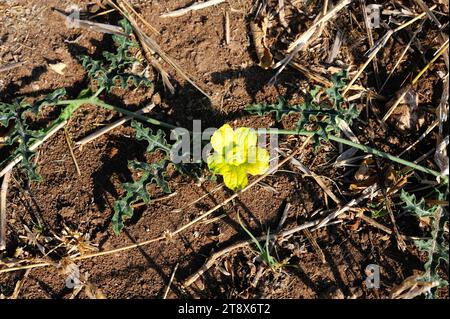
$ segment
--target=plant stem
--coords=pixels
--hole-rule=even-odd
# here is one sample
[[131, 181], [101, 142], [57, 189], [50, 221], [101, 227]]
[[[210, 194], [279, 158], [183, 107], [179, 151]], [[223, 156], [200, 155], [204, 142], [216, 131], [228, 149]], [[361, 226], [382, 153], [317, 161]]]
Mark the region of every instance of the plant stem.
[[[333, 141], [347, 145], [356, 148], [365, 152], [371, 154], [384, 158], [388, 159], [392, 161], [409, 167], [416, 170], [435, 176], [442, 176], [439, 172], [435, 171], [414, 163], [400, 158], [384, 152], [378, 150], [362, 144], [355, 143], [349, 140], [332, 135], [328, 135], [328, 139]], [[267, 134], [290, 135], [301, 135], [310, 136], [316, 134], [316, 132], [312, 131], [281, 130], [277, 129], [265, 129], [261, 130], [258, 130], [258, 133]], [[448, 183], [448, 179], [444, 178], [443, 177], [444, 183]]]
[[116, 111], [123, 114], [127, 115], [140, 120], [147, 123], [171, 129], [177, 128], [174, 125], [154, 119], [122, 108], [105, 103], [94, 95], [89, 98], [70, 100], [66, 100], [57, 102], [56, 105], [80, 104], [78, 105], [89, 104], [99, 106], [107, 109]]
[[92, 105], [93, 104], [103, 107], [107, 109], [114, 110], [121, 113], [126, 115], [131, 116], [142, 121], [155, 125], [170, 129], [174, 129], [178, 127], [171, 124], [151, 118], [141, 114], [134, 112], [115, 106], [110, 105], [96, 98], [92, 101]]
[[436, 176], [436, 177], [441, 175], [439, 172], [432, 170], [414, 163], [400, 158], [384, 152], [378, 150], [362, 144], [355, 143], [349, 140], [345, 139], [333, 135], [329, 135], [329, 139], [361, 150], [368, 153], [384, 158], [388, 159], [392, 161], [412, 168], [416, 170], [420, 171]]
[[[80, 104], [78, 105], [87, 104], [96, 105], [111, 110], [113, 110], [132, 117], [147, 123], [170, 129], [177, 128], [174, 125], [148, 117], [119, 107], [108, 104], [99, 99], [97, 94], [89, 98], [72, 100], [59, 101], [55, 105]], [[392, 161], [407, 166], [411, 168], [437, 177], [442, 175], [438, 172], [414, 163], [375, 149], [368, 146], [352, 142], [352, 141], [332, 135], [327, 135], [328, 139], [340, 143], [356, 148], [370, 154], [391, 160]], [[271, 129], [258, 129], [259, 134], [297, 135], [310, 136], [317, 134], [315, 131]], [[448, 182], [448, 178], [443, 177], [443, 181], [446, 185]]]

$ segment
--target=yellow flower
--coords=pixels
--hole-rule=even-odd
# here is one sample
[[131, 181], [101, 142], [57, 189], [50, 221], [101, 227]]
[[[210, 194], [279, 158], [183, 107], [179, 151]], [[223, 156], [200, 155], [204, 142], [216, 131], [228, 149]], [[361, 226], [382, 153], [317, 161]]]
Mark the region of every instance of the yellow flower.
[[248, 128], [242, 127], [234, 130], [226, 123], [211, 136], [211, 144], [215, 152], [207, 158], [208, 168], [214, 173], [223, 176], [224, 182], [227, 187], [234, 191], [242, 190], [248, 183], [247, 174], [258, 175], [265, 173], [269, 167], [269, 162], [270, 156], [268, 151], [257, 146], [257, 134]]

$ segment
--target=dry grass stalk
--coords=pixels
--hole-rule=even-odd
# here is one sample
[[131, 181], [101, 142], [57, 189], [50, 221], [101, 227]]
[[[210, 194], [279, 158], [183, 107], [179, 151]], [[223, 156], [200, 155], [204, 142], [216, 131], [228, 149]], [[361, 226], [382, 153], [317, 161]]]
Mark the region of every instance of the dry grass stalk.
[[414, 0], [421, 8], [424, 12], [425, 11], [430, 20], [431, 20], [437, 25], [439, 29], [442, 29], [442, 25], [431, 10], [430, 9], [424, 2], [423, 0]]
[[25, 62], [17, 62], [15, 63], [11, 63], [0, 67], [0, 73], [9, 71], [17, 68], [23, 65], [24, 65]]
[[[30, 151], [34, 151], [35, 150], [46, 141], [54, 135], [67, 124], [67, 121], [63, 121], [50, 131], [43, 139], [36, 142], [32, 145], [30, 147]], [[16, 165], [22, 161], [22, 156], [17, 156], [13, 161], [8, 164], [5, 168], [0, 171], [0, 177], [2, 177]]]
[[[326, 22], [336, 15], [340, 10], [353, 1], [354, 0], [343, 0], [338, 4], [326, 14], [315, 22], [311, 27], [297, 38], [289, 47], [287, 51], [288, 55], [283, 58], [279, 57], [278, 58], [280, 61], [273, 66], [274, 69], [278, 68], [278, 70], [269, 82], [271, 84], [275, 83], [276, 79], [281, 72], [285, 69], [288, 64], [296, 68], [307, 76], [311, 73], [309, 70], [305, 72], [305, 68], [299, 63], [292, 63], [294, 58], [302, 49], [306, 47], [308, 43], [316, 32], [318, 28], [324, 26]], [[324, 80], [321, 76], [315, 78], [315, 80], [319, 79], [323, 82], [328, 82], [330, 87], [331, 83], [327, 80]]]
[[[326, 15], [328, 10], [329, 2], [328, 0], [324, 0], [323, 8], [322, 11], [322, 15], [324, 16]], [[319, 30], [317, 36], [318, 37], [320, 37], [321, 36], [326, 25], [326, 22], [322, 22], [320, 25]]]
[[170, 290], [170, 288], [174, 279], [175, 275], [176, 272], [179, 266], [179, 263], [177, 263], [176, 266], [175, 266], [171, 276], [167, 287], [164, 294], [163, 299], [166, 299]]
[[53, 11], [57, 13], [61, 16], [69, 21], [72, 28], [80, 28], [98, 32], [102, 33], [111, 34], [128, 37], [129, 35], [125, 33], [121, 27], [113, 25], [101, 23], [94, 22], [92, 21], [79, 19], [75, 17], [70, 15], [65, 12], [55, 8], [52, 8]]
[[179, 17], [188, 13], [192, 11], [200, 10], [208, 7], [220, 4], [226, 1], [227, 0], [209, 0], [207, 1], [195, 3], [188, 7], [176, 10], [160, 15], [161, 18], [175, 17]]
[[395, 101], [387, 112], [382, 119], [383, 122], [386, 122], [387, 120], [392, 114], [399, 105], [404, 99], [406, 95], [409, 91], [408, 87], [411, 87], [415, 85], [421, 77], [429, 68], [442, 54], [448, 50], [449, 44], [448, 39], [447, 41], [438, 51], [434, 56], [432, 60], [418, 73], [407, 87], [405, 87], [401, 89], [401, 93], [397, 96]]
[[110, 0], [108, 0], [108, 3], [119, 11], [122, 15], [128, 19], [132, 26], [136, 35], [140, 42], [143, 47], [148, 49], [150, 52], [155, 53], [161, 57], [164, 61], [170, 65], [187, 81], [191, 84], [205, 96], [210, 100], [212, 100], [211, 96], [210, 96], [196, 84], [186, 72], [182, 70], [180, 66], [170, 57], [163, 51], [157, 43], [140, 28], [135, 20], [130, 13], [129, 8], [127, 8], [126, 1], [121, 1], [116, 4]]
[[[196, 281], [207, 271], [213, 266], [215, 265], [218, 259], [234, 250], [252, 245], [254, 243], [253, 239], [248, 239], [250, 240], [241, 241], [223, 249], [211, 255], [200, 269], [191, 275], [184, 281], [183, 286], [187, 287], [191, 285]], [[296, 233], [315, 226], [318, 228], [319, 221], [312, 221], [295, 227], [291, 229], [283, 231], [277, 234], [273, 234], [269, 236], [269, 240], [273, 240], [282, 239], [290, 236]], [[258, 241], [266, 241], [268, 236], [264, 235], [257, 238]], [[330, 225], [326, 224], [322, 227]]]
[[17, 282], [14, 289], [12, 296], [9, 298], [14, 300], [19, 298], [20, 293], [21, 289], [22, 288], [24, 283], [27, 279], [31, 270], [32, 269], [28, 269], [25, 273], [23, 277], [18, 281]]
[[[369, 57], [363, 65], [359, 69], [355, 75], [345, 88], [342, 93], [344, 95], [350, 90], [353, 85], [369, 64], [376, 56], [377, 53], [386, 45], [387, 41], [391, 38], [393, 34], [407, 27], [417, 21], [425, 17], [426, 13], [425, 12], [420, 14], [393, 30], [389, 30], [368, 52]], [[432, 9], [433, 9], [437, 6], [433, 6]]]
[[439, 120], [437, 120], [434, 122], [427, 128], [425, 132], [421, 134], [421, 135], [415, 142], [410, 145], [404, 150], [400, 153], [399, 152], [398, 157], [400, 157], [415, 146], [427, 136], [435, 127], [439, 125]]
[[[114, 122], [91, 134], [77, 142], [74, 144], [78, 147], [82, 147], [87, 144], [107, 133], [131, 120], [132, 118], [131, 116], [127, 116], [120, 119]], [[153, 104], [151, 104], [147, 106], [137, 111], [136, 110], [136, 114], [144, 114], [149, 112], [157, 105]]]
[[405, 251], [407, 247], [405, 242], [399, 232], [394, 214], [392, 209], [392, 205], [391, 198], [386, 189], [385, 185], [382, 185], [381, 189], [384, 197], [385, 205], [386, 208], [388, 212], [393, 226], [394, 232], [396, 239], [398, 248], [402, 251]]
[[11, 170], [4, 175], [4, 176], [1, 187], [0, 194], [0, 251], [6, 249], [6, 225], [7, 221], [6, 216], [7, 194], [7, 192], [11, 175]]
[[364, 200], [370, 197], [376, 196], [379, 192], [380, 190], [377, 184], [376, 183], [366, 188], [358, 198], [352, 200], [344, 206], [338, 209], [323, 219], [317, 227], [317, 228], [322, 227], [342, 214], [346, 212], [351, 208], [355, 206]]
[[[218, 259], [234, 250], [248, 246], [252, 244], [253, 240], [249, 239], [251, 240], [241, 241], [228, 247], [221, 250], [211, 255], [205, 263], [201, 268], [186, 279], [183, 284], [184, 287], [188, 287], [196, 281], [207, 271], [213, 266], [215, 265]], [[261, 241], [267, 238], [263, 236], [261, 236], [266, 238], [260, 238]]]
[[[322, 85], [326, 87], [330, 87], [332, 84], [330, 80], [318, 73], [309, 69], [293, 59], [291, 59], [288, 63], [288, 65], [299, 71], [301, 73], [306, 77], [311, 80], [321, 84]], [[275, 65], [278, 65], [283, 62], [287, 58], [283, 58], [280, 54], [275, 54], [275, 58], [281, 61]], [[280, 73], [283, 67], [281, 67], [278, 71], [274, 78]]]
[[[373, 47], [375, 44], [373, 39], [372, 28], [370, 24], [369, 19], [367, 15], [366, 8], [365, 0], [360, 1], [364, 19], [364, 22], [367, 34], [370, 47]], [[377, 57], [375, 56], [372, 61], [374, 71], [375, 79], [377, 84], [377, 88], [381, 87], [380, 86], [379, 70], [378, 65]]]
[[[324, 182], [321, 177], [316, 174], [298, 160], [292, 157], [291, 162], [294, 166], [295, 166], [304, 174], [313, 178], [317, 183], [332, 200], [338, 205], [340, 205], [340, 201]], [[278, 149], [276, 150], [281, 154], [286, 155], [282, 150]]]
[[[122, 0], [123, 4], [135, 15], [137, 16], [140, 21], [156, 34], [160, 34], [159, 31], [154, 28], [142, 15], [137, 12], [134, 8], [128, 1], [129, 0]], [[115, 8], [114, 10], [116, 10]]]
[[443, 86], [443, 90], [438, 108], [437, 107], [436, 114], [437, 115], [439, 122], [439, 133], [438, 140], [438, 144], [442, 138], [444, 131], [444, 123], [447, 121], [449, 112], [449, 80], [448, 75], [447, 77], [444, 81]]
[[423, 274], [417, 274], [419, 275], [414, 275], [407, 278], [399, 285], [394, 287], [391, 292], [390, 299], [412, 299], [425, 293], [428, 292], [435, 287], [439, 286], [439, 281], [429, 281], [417, 280], [423, 276]]
[[287, 52], [291, 52], [295, 50], [297, 46], [307, 42], [311, 37], [318, 27], [322, 25], [332, 18], [341, 10], [351, 3], [354, 0], [343, 0], [340, 2], [326, 14], [317, 21], [306, 31], [301, 35], [294, 41], [291, 43], [287, 51]]
[[[358, 212], [357, 217], [364, 221], [368, 224], [384, 232], [389, 235], [392, 235], [393, 231], [387, 227], [381, 224], [372, 218], [367, 216], [363, 214], [363, 209], [361, 209], [359, 213]], [[401, 236], [404, 240], [413, 241], [423, 239], [423, 238], [401, 235]]]
[[279, 68], [275, 75], [272, 78], [269, 83], [273, 84], [278, 76], [286, 67], [288, 65], [292, 65], [291, 63], [294, 58], [301, 49], [307, 45], [307, 43], [315, 32], [315, 29], [311, 29], [306, 33], [301, 42], [297, 45], [295, 49], [286, 56], [283, 58], [279, 58], [280, 61], [273, 66], [274, 69]]
[[[144, 51], [145, 57], [150, 65], [152, 65], [155, 70], [161, 75], [164, 86], [166, 88], [173, 94], [175, 93], [175, 89], [170, 81], [170, 77], [167, 71], [166, 72], [158, 61], [154, 56], [156, 52], [149, 48], [146, 44], [141, 42], [141, 45]], [[153, 26], [148, 23], [144, 17], [136, 11], [130, 3], [126, 0], [122, 0], [121, 5], [126, 8], [124, 9], [130, 18], [132, 12], [145, 26], [146, 26], [152, 31], [157, 34], [160, 34]]]
[[282, 26], [289, 31], [289, 26], [287, 22], [286, 23], [285, 14], [285, 7], [284, 0], [278, 0], [278, 14], [279, 20]]
[[324, 265], [326, 263], [326, 259], [324, 254], [322, 250], [318, 244], [316, 240], [309, 229], [304, 229], [303, 232], [312, 246], [314, 250], [315, 250], [321, 261]]
[[292, 205], [289, 203], [287, 203], [283, 211], [283, 213], [281, 217], [277, 227], [276, 230], [278, 232], [280, 232], [288, 216], [289, 211]]
[[[359, 140], [353, 132], [348, 124], [348, 123], [341, 119], [337, 118], [337, 122], [338, 126], [345, 136], [353, 142], [358, 143], [360, 143]], [[336, 160], [335, 165], [333, 166], [338, 167], [342, 161], [344, 161], [352, 156], [357, 153], [357, 149], [353, 148], [351, 148], [343, 152], [342, 152]]]
[[64, 128], [65, 137], [69, 150], [70, 154], [76, 168], [76, 169], [78, 176], [81, 176], [81, 172], [77, 161], [73, 150], [72, 144], [72, 140], [67, 129], [68, 128]]
[[[175, 89], [170, 81], [170, 77], [167, 71], [165, 71], [161, 65], [155, 57], [156, 52], [145, 43], [144, 43], [139, 39], [141, 43], [141, 47], [143, 48], [145, 57], [150, 65], [152, 65], [155, 70], [161, 75], [164, 86], [166, 88], [173, 94], [175, 93]], [[120, 8], [115, 5], [116, 4], [110, 3], [110, 4], [115, 6], [116, 10], [118, 9], [123, 16], [127, 15], [127, 18], [131, 21], [132, 17], [131, 13], [134, 13], [138, 18], [143, 23], [153, 31], [159, 34], [159, 32], [155, 29], [138, 13], [137, 13], [129, 2], [125, 0], [119, 3], [124, 9], [124, 11], [120, 11]], [[138, 27], [136, 22], [135, 24], [137, 28]]]
[[341, 47], [344, 39], [344, 33], [340, 30], [339, 29], [336, 33], [335, 39], [331, 48], [328, 58], [326, 62], [329, 64], [333, 63], [339, 53]]
[[424, 22], [422, 22], [418, 29], [415, 31], [410, 40], [402, 52], [400, 56], [397, 60], [394, 66], [390, 72], [386, 79], [380, 88], [379, 92], [381, 93], [393, 74], [402, 61], [404, 59], [403, 58], [411, 46], [415, 39], [417, 35], [421, 30]]
[[229, 45], [231, 43], [231, 39], [230, 22], [230, 15], [228, 9], [225, 13], [225, 40], [227, 45]]

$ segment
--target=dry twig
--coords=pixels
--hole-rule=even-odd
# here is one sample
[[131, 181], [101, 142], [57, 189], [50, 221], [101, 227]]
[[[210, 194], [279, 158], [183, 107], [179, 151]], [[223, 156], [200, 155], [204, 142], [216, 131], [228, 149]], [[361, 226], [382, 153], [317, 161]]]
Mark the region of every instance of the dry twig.
[[174, 279], [176, 271], [177, 271], [179, 264], [178, 262], [175, 266], [171, 276], [168, 284], [164, 294], [163, 299], [166, 299], [170, 290], [171, 285]]
[[220, 4], [226, 1], [227, 0], [207, 0], [209, 1], [199, 2], [191, 5], [191, 6], [173, 11], [160, 15], [161, 18], [176, 17], [178, 17], [186, 14], [192, 11], [194, 11], [206, 8], [211, 6]]
[[9, 170], [4, 176], [1, 187], [0, 196], [0, 251], [6, 249], [6, 221], [7, 223], [6, 215], [7, 193], [9, 182], [11, 175], [11, 170]]

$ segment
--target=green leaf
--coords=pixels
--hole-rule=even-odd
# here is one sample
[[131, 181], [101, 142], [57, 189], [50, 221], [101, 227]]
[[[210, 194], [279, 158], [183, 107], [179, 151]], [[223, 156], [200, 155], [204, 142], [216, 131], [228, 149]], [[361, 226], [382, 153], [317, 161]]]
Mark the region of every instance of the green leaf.
[[326, 93], [330, 99], [333, 103], [334, 108], [337, 108], [340, 104], [344, 102], [344, 99], [340, 91], [346, 86], [347, 73], [348, 72], [344, 70], [344, 71], [337, 73], [333, 74], [331, 79], [333, 86], [325, 90]]
[[[427, 260], [424, 265], [425, 275], [418, 280], [429, 281], [438, 281], [441, 287], [447, 286], [448, 282], [439, 277], [438, 270], [442, 262], [449, 264], [449, 248], [444, 237], [444, 228], [447, 223], [448, 225], [448, 212], [441, 206], [426, 207], [424, 198], [417, 200], [415, 195], [402, 191], [400, 199], [403, 201], [405, 210], [420, 218], [423, 217], [428, 217], [432, 220], [431, 227], [431, 239], [425, 240], [415, 240], [414, 242], [418, 249], [427, 253]], [[444, 199], [444, 195], [440, 193], [438, 195], [439, 199]], [[432, 294], [427, 297], [433, 298], [436, 294]]]
[[150, 164], [136, 161], [130, 161], [129, 166], [132, 170], [150, 173], [151, 181], [155, 183], [166, 193], [170, 193], [171, 191], [169, 186], [167, 182], [164, 177], [168, 163], [165, 159], [161, 161], [154, 164]]
[[36, 115], [38, 114], [42, 107], [50, 105], [53, 105], [59, 101], [66, 95], [66, 90], [63, 88], [59, 88], [61, 89], [57, 89], [50, 94], [48, 95], [44, 98], [40, 100], [34, 102], [29, 109], [32, 112]]
[[[146, 78], [129, 73], [128, 70], [133, 63], [137, 61], [129, 52], [130, 49], [139, 47], [138, 43], [130, 38], [125, 36], [113, 35], [113, 41], [117, 44], [117, 48], [115, 52], [103, 52], [104, 61], [100, 61], [84, 55], [79, 57], [79, 59], [82, 65], [86, 70], [88, 75], [92, 80], [96, 81], [99, 87], [105, 89], [109, 92], [112, 88], [117, 86], [126, 89], [130, 87], [138, 87], [142, 85], [149, 87], [152, 85], [152, 82]], [[120, 22], [125, 32], [129, 33], [133, 32], [131, 26], [127, 20], [123, 18]]]
[[355, 105], [351, 104], [346, 107], [343, 106], [344, 99], [341, 94], [341, 90], [346, 84], [347, 73], [343, 72], [332, 75], [332, 87], [325, 90], [326, 96], [322, 102], [316, 101], [318, 94], [323, 88], [317, 86], [306, 95], [304, 103], [293, 105], [289, 105], [284, 98], [279, 98], [277, 104], [264, 104], [264, 103], [248, 105], [245, 109], [251, 114], [257, 114], [261, 116], [274, 113], [276, 121], [280, 121], [285, 116], [291, 114], [299, 114], [300, 116], [296, 126], [296, 130], [314, 130], [318, 133], [314, 137], [314, 145], [318, 146], [321, 139], [328, 139], [329, 134], [340, 132], [338, 122], [338, 118], [351, 125], [354, 119], [358, 117], [359, 113]]
[[400, 198], [403, 203], [404, 203], [404, 207], [403, 208], [407, 211], [420, 218], [423, 217], [427, 217], [434, 216], [435, 214], [436, 209], [438, 209], [438, 206], [430, 207], [432, 208], [427, 208], [425, 202], [424, 197], [423, 199], [422, 197], [420, 201], [417, 201], [416, 197], [414, 194], [410, 194], [404, 190], [402, 190], [401, 193]]
[[136, 133], [136, 139], [139, 140], [146, 141], [148, 144], [146, 152], [151, 153], [158, 149], [164, 151], [167, 155], [170, 153], [171, 147], [167, 142], [166, 137], [165, 139], [165, 134], [162, 130], [158, 129], [155, 135], [150, 128], [144, 127], [142, 123], [133, 120], [130, 125], [135, 129]]
[[0, 125], [4, 127], [8, 127], [10, 123], [11, 119], [12, 121], [16, 115], [15, 110], [16, 106], [11, 104], [3, 103], [0, 102]]
[[142, 123], [132, 120], [131, 125], [135, 130], [135, 136], [137, 140], [148, 142], [146, 152], [151, 153], [160, 150], [164, 152], [165, 158], [159, 162], [151, 164], [135, 161], [129, 161], [129, 167], [131, 170], [141, 172], [142, 176], [138, 180], [131, 183], [125, 183], [123, 186], [126, 191], [126, 195], [121, 199], [115, 202], [114, 207], [115, 214], [112, 220], [113, 229], [116, 234], [120, 233], [124, 226], [124, 221], [133, 216], [134, 210], [132, 206], [134, 202], [141, 200], [147, 205], [150, 201], [150, 195], [147, 189], [148, 185], [154, 183], [160, 187], [166, 193], [170, 193], [171, 191], [164, 175], [168, 165], [170, 163], [167, 159], [170, 153], [170, 146], [167, 142], [163, 130], [158, 130], [155, 134], [150, 128], [144, 127]]
[[134, 161], [129, 162], [129, 168], [142, 172], [142, 176], [138, 180], [128, 183], [123, 184], [123, 187], [127, 194], [122, 199], [115, 202], [113, 208], [115, 213], [112, 219], [113, 230], [118, 235], [124, 227], [124, 222], [133, 216], [134, 210], [132, 206], [135, 202], [141, 200], [146, 204], [150, 203], [151, 196], [147, 188], [149, 184], [155, 183], [166, 193], [170, 193], [170, 189], [168, 184], [164, 178], [165, 171], [167, 166], [168, 161], [165, 160], [152, 164], [143, 163]]
[[6, 127], [13, 124], [13, 127], [6, 139], [5, 143], [14, 147], [8, 162], [19, 156], [23, 157], [18, 166], [27, 174], [29, 180], [34, 180], [39, 181], [41, 178], [37, 172], [37, 168], [33, 160], [35, 152], [30, 150], [30, 147], [36, 142], [42, 139], [57, 125], [63, 121], [69, 119], [73, 112], [81, 104], [71, 104], [66, 106], [61, 112], [57, 119], [47, 126], [39, 129], [31, 129], [28, 122], [29, 120], [28, 112], [38, 116], [43, 107], [54, 105], [61, 101], [66, 94], [66, 90], [62, 88], [54, 91], [41, 99], [38, 99], [33, 102], [27, 102], [24, 98], [20, 97], [16, 99], [11, 103], [0, 103], [0, 126]]
[[265, 243], [263, 247], [256, 237], [246, 228], [240, 218], [240, 214], [238, 212], [237, 215], [238, 221], [243, 230], [247, 233], [256, 246], [259, 252], [261, 258], [267, 265], [268, 266], [273, 269], [277, 267], [283, 265], [277, 259], [270, 254], [270, 233], [268, 230]]
[[245, 110], [251, 114], [256, 114], [260, 116], [266, 115], [270, 113], [275, 113], [275, 117], [276, 121], [280, 121], [284, 116], [301, 111], [298, 105], [291, 105], [287, 104], [284, 98], [279, 97], [276, 104], [263, 104], [265, 103], [257, 104], [253, 104], [246, 107]]

